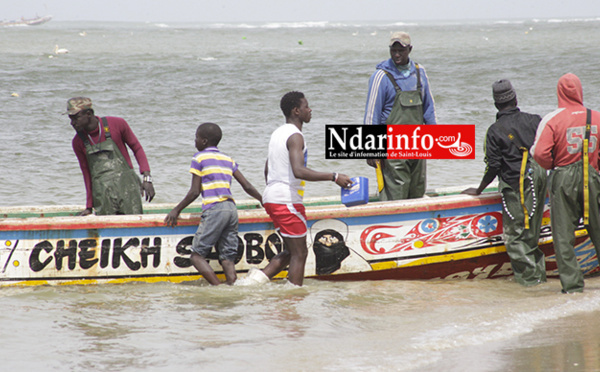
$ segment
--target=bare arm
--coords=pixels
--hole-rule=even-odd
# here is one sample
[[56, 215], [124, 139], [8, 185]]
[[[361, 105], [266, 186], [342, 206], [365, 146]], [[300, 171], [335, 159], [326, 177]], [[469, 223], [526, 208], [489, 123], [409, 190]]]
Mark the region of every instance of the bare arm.
[[194, 174], [192, 176], [192, 182], [189, 190], [187, 194], [181, 202], [174, 208], [169, 212], [165, 218], [164, 222], [166, 226], [173, 227], [177, 225], [177, 219], [182, 210], [184, 209], [195, 200], [196, 200], [201, 193], [202, 189], [201, 177]]
[[264, 174], [265, 180], [265, 184], [269, 183], [268, 182], [268, 158], [267, 161], [265, 163]]
[[497, 174], [498, 173], [494, 170], [488, 168], [482, 179], [478, 188], [469, 188], [461, 192], [462, 194], [475, 195], [480, 195], [483, 191], [495, 178]]
[[233, 174], [234, 178], [238, 181], [246, 193], [251, 196], [257, 200], [262, 204], [262, 196], [255, 188], [244, 176], [241, 171], [240, 172], [238, 168]]
[[329, 172], [321, 172], [312, 170], [304, 165], [304, 156], [303, 152], [304, 144], [304, 138], [299, 134], [294, 134], [289, 137], [287, 143], [290, 159], [290, 164], [295, 177], [299, 179], [310, 181], [335, 181], [339, 186], [347, 188], [351, 186], [352, 182], [348, 176], [344, 174], [337, 174], [337, 179], [335, 179], [335, 173]]

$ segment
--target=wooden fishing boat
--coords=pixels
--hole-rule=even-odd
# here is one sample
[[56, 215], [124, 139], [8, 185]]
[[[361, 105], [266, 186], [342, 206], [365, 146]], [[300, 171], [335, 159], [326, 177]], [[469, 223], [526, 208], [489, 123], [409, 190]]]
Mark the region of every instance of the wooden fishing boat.
[[[513, 275], [502, 237], [502, 213], [501, 198], [497, 192], [488, 192], [476, 197], [458, 194], [461, 189], [431, 190], [426, 198], [378, 203], [373, 196], [368, 204], [350, 207], [342, 205], [339, 197], [306, 200], [309, 229], [309, 255], [306, 267], [306, 277], [324, 280], [372, 280], [399, 279], [403, 280], [500, 278]], [[163, 281], [181, 282], [201, 279], [189, 260], [191, 242], [200, 219], [201, 207], [196, 203], [183, 212], [176, 228], [165, 227], [163, 221], [173, 204], [147, 205], [144, 215], [75, 217], [75, 213], [84, 207], [0, 207], [0, 286], [27, 285], [117, 283], [136, 281], [152, 282]], [[239, 218], [239, 246], [236, 267], [241, 278], [252, 267], [264, 267], [273, 256], [282, 249], [282, 241], [268, 216], [256, 202], [238, 202]], [[595, 251], [584, 229], [577, 231], [576, 250], [581, 267], [586, 275], [600, 271]], [[539, 245], [546, 255], [547, 276], [556, 276], [557, 272], [549, 224], [549, 213], [547, 205]], [[223, 275], [214, 250], [208, 260], [216, 272]], [[278, 277], [283, 278], [287, 272], [282, 272]]]

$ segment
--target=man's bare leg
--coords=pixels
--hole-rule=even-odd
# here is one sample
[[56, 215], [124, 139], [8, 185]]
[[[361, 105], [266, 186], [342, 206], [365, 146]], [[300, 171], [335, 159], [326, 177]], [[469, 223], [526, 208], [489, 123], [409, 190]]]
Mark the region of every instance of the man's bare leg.
[[275, 256], [263, 270], [264, 274], [271, 279], [285, 268], [289, 263], [288, 280], [295, 285], [302, 286], [304, 277], [304, 272], [308, 251], [306, 241], [306, 237], [293, 238], [289, 237], [283, 237], [285, 250]]

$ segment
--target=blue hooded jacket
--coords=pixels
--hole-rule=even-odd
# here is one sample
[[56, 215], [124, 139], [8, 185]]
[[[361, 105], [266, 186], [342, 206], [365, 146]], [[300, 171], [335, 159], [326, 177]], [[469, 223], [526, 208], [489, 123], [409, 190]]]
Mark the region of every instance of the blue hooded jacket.
[[[410, 73], [406, 78], [402, 75], [395, 65], [391, 58], [376, 65], [377, 70], [371, 77], [369, 81], [369, 88], [365, 111], [364, 124], [384, 124], [392, 109], [396, 95], [395, 89], [392, 83], [383, 70], [387, 71], [392, 74], [400, 88], [404, 91], [411, 91], [417, 89], [417, 79], [415, 63], [410, 59]], [[419, 65], [422, 88], [423, 110], [424, 124], [437, 124], [437, 120], [435, 112], [434, 100], [431, 93], [427, 75], [423, 66]]]

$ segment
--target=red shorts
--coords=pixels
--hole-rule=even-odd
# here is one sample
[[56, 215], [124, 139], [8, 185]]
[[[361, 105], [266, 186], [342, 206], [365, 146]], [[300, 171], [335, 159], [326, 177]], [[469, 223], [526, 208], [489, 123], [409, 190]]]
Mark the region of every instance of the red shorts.
[[298, 237], [304, 237], [307, 233], [307, 220], [305, 212], [305, 208], [303, 204], [283, 204], [265, 203], [264, 208], [271, 218], [276, 228], [282, 236], [295, 238]]

